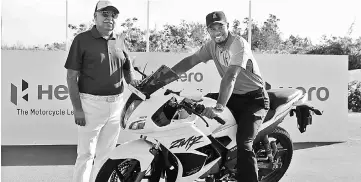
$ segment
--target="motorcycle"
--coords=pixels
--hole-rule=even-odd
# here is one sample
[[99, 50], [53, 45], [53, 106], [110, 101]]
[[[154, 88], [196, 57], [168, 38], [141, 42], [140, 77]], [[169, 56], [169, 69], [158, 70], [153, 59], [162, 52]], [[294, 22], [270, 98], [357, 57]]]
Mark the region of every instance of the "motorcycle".
[[[163, 65], [148, 77], [142, 73], [145, 77], [137, 87], [129, 86], [131, 93], [125, 104], [125, 111], [122, 116], [121, 125], [123, 129], [140, 135], [140, 138], [123, 143], [110, 152], [108, 158], [97, 175], [96, 182], [112, 181], [131, 182], [138, 182], [145, 180], [152, 182], [158, 182], [162, 178], [169, 182], [177, 182], [204, 181], [208, 182], [235, 181], [237, 154], [236, 137], [237, 125], [232, 113], [227, 107], [220, 116], [213, 119], [205, 118], [201, 114], [205, 107], [216, 105], [216, 100], [198, 94], [188, 94], [181, 91], [173, 91], [170, 83], [180, 78], [167, 66]], [[312, 124], [312, 114], [323, 114], [306, 102], [307, 95], [296, 89], [269, 89], [268, 93], [270, 98], [270, 108], [255, 140], [253, 146], [257, 158], [258, 166], [259, 180], [263, 182], [279, 181], [287, 170], [291, 162], [293, 151], [293, 144], [289, 133], [284, 129], [278, 126], [288, 114], [296, 115], [299, 130], [304, 133], [308, 125]]]

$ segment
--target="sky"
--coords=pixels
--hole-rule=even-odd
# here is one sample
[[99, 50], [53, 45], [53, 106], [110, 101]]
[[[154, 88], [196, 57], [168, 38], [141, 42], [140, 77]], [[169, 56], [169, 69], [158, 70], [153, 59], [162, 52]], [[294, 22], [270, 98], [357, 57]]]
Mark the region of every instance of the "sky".
[[[252, 0], [252, 17], [256, 23], [261, 24], [268, 18], [269, 14], [274, 14], [280, 19], [279, 26], [281, 32], [284, 39], [291, 35], [297, 35], [310, 38], [313, 43], [318, 43], [322, 35], [333, 36], [345, 36], [352, 23], [355, 22], [353, 32], [350, 36], [356, 38], [361, 36], [361, 0]], [[2, 0], [1, 8], [2, 28], [2, 44], [11, 45], [21, 44], [26, 46], [37, 45], [43, 46], [44, 44], [56, 42], [64, 42], [66, 38], [66, 0]], [[242, 21], [249, 13], [249, 0], [150, 0], [150, 29], [156, 28], [160, 30], [165, 23], [177, 25], [183, 20], [190, 22], [196, 22], [205, 23], [205, 17], [208, 13], [218, 10], [224, 11], [230, 23], [235, 19]], [[143, 29], [146, 29], [147, 19], [147, 0], [113, 0], [114, 5], [119, 9], [120, 13], [118, 20], [118, 27], [127, 18], [138, 17], [138, 26]], [[81, 23], [92, 22], [93, 14], [97, 0], [68, 0], [68, 23], [77, 25]]]

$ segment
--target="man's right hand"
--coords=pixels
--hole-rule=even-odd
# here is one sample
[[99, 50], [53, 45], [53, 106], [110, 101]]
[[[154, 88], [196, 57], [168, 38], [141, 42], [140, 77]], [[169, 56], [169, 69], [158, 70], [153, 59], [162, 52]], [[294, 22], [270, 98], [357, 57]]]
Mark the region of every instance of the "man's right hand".
[[141, 82], [141, 80], [134, 80], [136, 79], [132, 80], [129, 84], [130, 84], [134, 87], [138, 86]]
[[80, 126], [85, 126], [85, 124], [86, 124], [84, 111], [80, 110], [82, 111], [74, 111], [75, 123]]

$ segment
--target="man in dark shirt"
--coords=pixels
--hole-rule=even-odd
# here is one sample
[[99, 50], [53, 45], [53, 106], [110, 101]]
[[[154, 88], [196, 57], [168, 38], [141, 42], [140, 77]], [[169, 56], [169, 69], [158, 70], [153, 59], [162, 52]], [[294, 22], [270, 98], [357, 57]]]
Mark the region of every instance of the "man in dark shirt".
[[107, 152], [111, 151], [116, 145], [120, 130], [120, 116], [124, 107], [123, 93], [124, 87], [122, 80], [124, 78], [127, 83], [137, 82], [133, 79], [133, 68], [130, 61], [127, 57], [124, 41], [116, 37], [113, 32], [115, 25], [115, 21], [119, 13], [118, 9], [106, 0], [102, 0], [97, 3], [94, 15], [95, 26], [91, 30], [81, 33], [74, 38], [65, 65], [67, 72], [67, 80], [70, 96], [74, 111], [75, 122], [78, 126], [78, 140], [77, 157], [74, 169], [73, 182], [85, 182], [94, 181], [99, 170], [105, 161]]

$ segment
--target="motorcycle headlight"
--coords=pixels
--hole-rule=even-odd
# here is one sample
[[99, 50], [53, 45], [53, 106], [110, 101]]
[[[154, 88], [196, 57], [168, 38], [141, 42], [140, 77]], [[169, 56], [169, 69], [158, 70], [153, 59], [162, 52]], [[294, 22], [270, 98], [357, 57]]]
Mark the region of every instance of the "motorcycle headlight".
[[139, 105], [142, 101], [140, 100], [134, 100], [129, 106], [126, 111], [124, 117], [122, 121], [122, 127], [125, 128], [128, 122], [129, 117], [130, 117], [133, 112]]
[[145, 124], [145, 120], [141, 120], [133, 122], [132, 122], [129, 127], [129, 129], [134, 130], [144, 129]]

